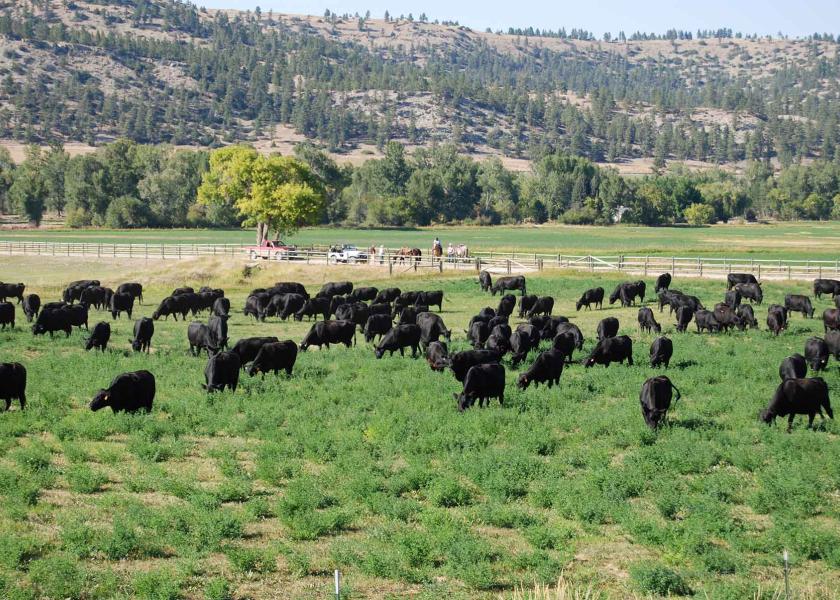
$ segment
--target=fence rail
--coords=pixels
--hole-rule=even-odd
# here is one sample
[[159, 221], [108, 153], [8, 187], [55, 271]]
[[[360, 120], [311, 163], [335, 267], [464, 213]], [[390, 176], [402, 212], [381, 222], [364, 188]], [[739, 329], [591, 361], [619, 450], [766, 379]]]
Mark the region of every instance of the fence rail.
[[[498, 274], [537, 271], [546, 268], [637, 274], [645, 276], [668, 272], [675, 276], [714, 278], [725, 278], [727, 274], [735, 272], [751, 273], [762, 279], [791, 279], [840, 278], [840, 261], [694, 257], [638, 256], [623, 255], [605, 256], [483, 251], [473, 252], [469, 257], [433, 258], [427, 252], [419, 258], [398, 256], [398, 249], [391, 248], [370, 256], [368, 260], [343, 265], [350, 267], [364, 265], [388, 268], [391, 273], [422, 269], [453, 270], [487, 270]], [[248, 260], [252, 258], [244, 244], [126, 244], [74, 242], [0, 241], [0, 256], [93, 257], [104, 259], [171, 260], [211, 256]], [[297, 247], [294, 254], [281, 256], [279, 260], [303, 264], [322, 264], [334, 263], [328, 258], [329, 246]]]

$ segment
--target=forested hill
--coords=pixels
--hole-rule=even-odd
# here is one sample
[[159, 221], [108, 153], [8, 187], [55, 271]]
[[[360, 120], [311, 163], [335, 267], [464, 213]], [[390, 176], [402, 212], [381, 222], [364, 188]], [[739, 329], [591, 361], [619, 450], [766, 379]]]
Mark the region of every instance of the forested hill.
[[432, 22], [424, 15], [389, 15], [387, 20], [329, 14], [316, 17], [206, 10], [170, 0], [13, 0], [0, 3], [0, 138], [29, 143], [74, 142], [97, 144], [120, 136], [146, 143], [216, 145], [244, 140], [266, 148], [303, 136], [320, 140], [331, 151], [369, 154], [392, 138], [410, 146], [455, 141], [464, 152], [530, 159], [558, 149], [606, 163], [646, 159], [656, 167], [673, 160], [731, 164], [750, 159], [773, 158], [783, 165], [809, 158], [840, 157], [838, 125], [840, 110], [840, 55], [835, 37], [821, 34], [805, 40], [759, 38], [726, 30], [714, 32], [668, 32], [662, 36], [622, 33], [600, 41], [581, 30], [478, 32], [457, 24]]

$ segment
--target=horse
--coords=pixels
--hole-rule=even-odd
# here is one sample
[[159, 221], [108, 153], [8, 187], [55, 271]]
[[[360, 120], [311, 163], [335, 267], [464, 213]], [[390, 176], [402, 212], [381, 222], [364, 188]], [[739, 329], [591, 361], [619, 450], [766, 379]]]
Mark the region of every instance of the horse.
[[421, 260], [422, 254], [421, 250], [419, 248], [415, 248], [411, 249], [407, 247], [401, 247], [394, 255], [393, 261], [396, 262], [398, 260], [403, 263], [406, 257], [410, 258], [413, 257], [417, 263]]
[[469, 250], [466, 244], [458, 244], [455, 248], [455, 257], [460, 259], [461, 258], [469, 258]]

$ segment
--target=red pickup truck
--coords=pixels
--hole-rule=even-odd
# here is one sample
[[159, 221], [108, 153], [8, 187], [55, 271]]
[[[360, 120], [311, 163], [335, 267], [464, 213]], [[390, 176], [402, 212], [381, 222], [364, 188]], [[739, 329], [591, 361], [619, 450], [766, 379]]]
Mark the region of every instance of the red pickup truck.
[[243, 249], [249, 256], [251, 260], [263, 259], [268, 260], [292, 260], [296, 258], [297, 254], [297, 250], [296, 246], [286, 244], [281, 240], [265, 240], [261, 246], [248, 246]]

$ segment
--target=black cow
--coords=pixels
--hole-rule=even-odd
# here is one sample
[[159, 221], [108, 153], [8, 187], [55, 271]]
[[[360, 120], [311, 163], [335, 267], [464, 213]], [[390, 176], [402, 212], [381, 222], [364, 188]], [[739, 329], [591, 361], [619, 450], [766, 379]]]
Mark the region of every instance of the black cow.
[[593, 303], [598, 309], [602, 308], [604, 296], [604, 288], [600, 287], [596, 287], [585, 291], [581, 297], [576, 303], [576, 310], [579, 311], [584, 306], [590, 311]]
[[519, 290], [523, 296], [526, 294], [526, 281], [524, 276], [518, 275], [520, 276], [514, 276], [498, 278], [495, 283], [491, 287], [491, 293], [493, 296], [504, 291], [508, 291]]
[[725, 303], [720, 303], [714, 306], [713, 314], [719, 326], [723, 331], [728, 332], [733, 328], [736, 328], [743, 332], [746, 327], [746, 323], [738, 316], [735, 310], [729, 305]]
[[450, 358], [450, 367], [454, 374], [457, 381], [463, 382], [470, 368], [477, 365], [491, 363], [498, 363], [499, 357], [495, 352], [487, 350], [468, 350], [455, 353]]
[[496, 315], [501, 316], [510, 317], [513, 313], [516, 303], [516, 299], [514, 295], [507, 294], [502, 297], [496, 310]]
[[348, 281], [342, 282], [326, 282], [318, 293], [319, 296], [326, 297], [331, 297], [341, 295], [349, 295], [353, 290], [353, 283]]
[[152, 316], [153, 320], [157, 320], [162, 317], [166, 320], [168, 320], [168, 316], [172, 315], [177, 322], [177, 315], [181, 313], [179, 302], [174, 298], [170, 296], [163, 299], [157, 309], [154, 311]]
[[564, 316], [553, 316], [547, 317], [544, 316], [540, 317], [533, 317], [529, 319], [529, 323], [540, 329], [542, 340], [551, 340], [557, 334], [557, 329], [560, 325], [569, 323], [569, 319]]
[[122, 312], [126, 313], [129, 319], [132, 317], [134, 299], [133, 295], [126, 293], [116, 293], [111, 297], [110, 306], [110, 311], [113, 319], [117, 319]]
[[130, 340], [133, 351], [138, 352], [144, 351], [149, 354], [152, 338], [154, 334], [154, 321], [148, 317], [143, 317], [135, 321], [134, 328], [134, 337]]
[[350, 321], [357, 325], [362, 332], [370, 314], [369, 306], [362, 302], [353, 302], [339, 307], [336, 311], [336, 320], [345, 320]]
[[538, 300], [538, 296], [534, 295], [522, 295], [519, 300], [519, 312], [518, 314], [519, 318], [524, 318], [531, 310]]
[[568, 332], [574, 336], [575, 340], [575, 346], [578, 350], [582, 350], [584, 342], [584, 337], [580, 329], [574, 324], [565, 322], [557, 325], [555, 329], [555, 335]]
[[739, 284], [758, 284], [758, 282], [754, 275], [750, 274], [742, 273], [729, 273], [727, 276], [727, 290], [730, 290], [734, 287]]
[[480, 310], [477, 316], [485, 320], [489, 320], [496, 316], [496, 311], [491, 307], [485, 307]]
[[498, 398], [501, 406], [504, 402], [505, 374], [505, 368], [497, 363], [488, 363], [472, 366], [466, 374], [461, 394], [452, 394], [457, 402], [458, 408], [461, 412], [470, 407], [478, 400], [479, 407], [489, 405], [490, 398]]
[[356, 287], [349, 295], [350, 300], [355, 301], [374, 301], [378, 294], [378, 289], [375, 287]]
[[658, 337], [652, 342], [650, 349], [650, 361], [651, 367], [656, 368], [663, 365], [667, 368], [669, 367], [670, 360], [673, 354], [673, 343], [668, 337]]
[[512, 333], [510, 340], [511, 362], [514, 367], [526, 358], [531, 349], [535, 347], [528, 332], [517, 330]]
[[17, 298], [20, 304], [23, 300], [23, 294], [26, 286], [22, 283], [18, 283], [14, 284], [10, 283], [0, 283], [0, 302], [5, 301], [9, 298]]
[[482, 270], [479, 274], [478, 281], [482, 292], [486, 292], [491, 290], [492, 285], [492, 278], [490, 273], [486, 270]]
[[81, 293], [78, 298], [80, 303], [90, 306], [94, 306], [98, 310], [109, 307], [110, 299], [114, 294], [110, 290], [100, 286], [91, 286], [86, 288], [82, 289]]
[[355, 333], [356, 327], [353, 321], [329, 320], [314, 323], [312, 327], [300, 345], [300, 350], [305, 351], [311, 346], [325, 347], [329, 349], [330, 344], [344, 344], [348, 349], [356, 343]]
[[485, 349], [496, 353], [500, 359], [509, 352], [511, 351], [511, 342], [510, 340], [512, 332], [507, 335], [497, 330], [496, 332], [491, 332], [484, 345]]
[[676, 321], [676, 332], [686, 332], [687, 328], [695, 314], [694, 310], [689, 306], [681, 306], [677, 308]]
[[386, 302], [384, 303], [372, 303], [369, 307], [369, 311], [370, 315], [379, 314], [389, 316], [391, 315], [393, 310], [392, 306], [390, 302]]
[[140, 371], [124, 373], [115, 377], [107, 389], [100, 389], [93, 398], [90, 404], [90, 409], [94, 412], [106, 407], [110, 407], [114, 413], [123, 412], [133, 413], [142, 409], [147, 413], [151, 413], [156, 390], [155, 378], [149, 371], [141, 370]]
[[231, 303], [230, 305], [230, 299], [223, 297], [219, 298], [216, 298], [212, 306], [211, 314], [217, 316], [229, 316]]
[[392, 327], [391, 315], [375, 314], [369, 316], [364, 328], [364, 338], [367, 343], [373, 342], [378, 335], [380, 338], [387, 333]]
[[734, 289], [726, 292], [724, 296], [724, 303], [725, 303], [734, 309], [737, 309], [741, 304], [742, 297], [738, 289]]
[[679, 390], [673, 384], [667, 376], [657, 376], [647, 379], [644, 383], [641, 389], [640, 396], [640, 403], [644, 419], [647, 425], [652, 429], [657, 429], [665, 420], [672, 401], [672, 390], [676, 392], [676, 396], [675, 401], [680, 399], [681, 395]]
[[758, 328], [758, 323], [754, 315], [753, 307], [749, 305], [742, 305], [738, 307], [736, 312], [737, 316], [743, 321], [744, 325], [753, 328]]
[[14, 304], [7, 302], [0, 302], [0, 329], [4, 330], [8, 324], [11, 328], [15, 328], [15, 308]]
[[[823, 314], [824, 331], [835, 330], [840, 329], [840, 309], [836, 308], [834, 309], [826, 309]], [[839, 294], [838, 298], [840, 298]]]
[[568, 362], [572, 362], [574, 350], [577, 346], [577, 341], [573, 332], [569, 331], [564, 331], [554, 336], [552, 342], [552, 346], [563, 354]]
[[658, 294], [662, 291], [666, 291], [669, 289], [672, 279], [671, 273], [665, 273], [658, 276], [655, 283], [655, 293]]
[[840, 294], [840, 281], [832, 279], [815, 279], [813, 282], [813, 290], [815, 298], [820, 298], [824, 294], [829, 294], [833, 296]]
[[388, 289], [379, 290], [374, 300], [374, 303], [390, 303], [400, 296], [401, 292], [400, 288], [386, 288]]
[[187, 334], [190, 347], [190, 351], [194, 356], [198, 356], [202, 350], [206, 350], [209, 356], [219, 351], [219, 347], [215, 338], [209, 327], [203, 323], [197, 322], [191, 322], [188, 327]]
[[721, 328], [720, 324], [715, 317], [714, 312], [706, 310], [699, 310], [694, 314], [697, 332], [701, 333], [705, 330], [711, 333], [719, 332]]
[[825, 333], [825, 341], [828, 346], [830, 353], [834, 356], [836, 360], [840, 361], [840, 331], [834, 330]]
[[71, 319], [69, 312], [69, 306], [62, 306], [59, 308], [42, 310], [33, 326], [33, 335], [40, 335], [49, 332], [51, 339], [56, 331], [64, 331], [69, 338], [72, 330]]
[[175, 296], [195, 293], [195, 288], [188, 286], [185, 286], [174, 289], [170, 296]]
[[23, 310], [28, 322], [32, 322], [38, 315], [41, 307], [41, 298], [36, 294], [29, 294], [24, 297], [23, 304]]
[[675, 312], [680, 306], [689, 306], [695, 314], [698, 310], [704, 310], [705, 308], [701, 301], [695, 296], [680, 294], [672, 298], [670, 304], [670, 309], [669, 314]]
[[482, 321], [476, 321], [471, 324], [469, 329], [467, 332], [467, 338], [475, 350], [482, 349], [490, 334], [490, 329], [487, 322]]
[[811, 337], [805, 342], [804, 355], [812, 371], [818, 371], [825, 370], [827, 366], [830, 354], [828, 346], [823, 338]]
[[111, 331], [110, 325], [106, 322], [99, 322], [94, 327], [85, 344], [85, 350], [88, 351], [93, 348], [97, 348], [104, 352], [110, 339]]
[[415, 301], [415, 306], [437, 306], [439, 311], [441, 311], [444, 294], [443, 290], [438, 290], [434, 291], [423, 291], [419, 292]]
[[641, 330], [650, 333], [652, 332], [661, 333], [661, 326], [656, 321], [652, 310], [646, 306], [639, 309], [637, 319]]
[[633, 365], [632, 346], [632, 340], [626, 335], [612, 337], [600, 340], [590, 355], [585, 361], [585, 367], [591, 367], [597, 364], [603, 364], [606, 368], [613, 362], [623, 363], [627, 359], [629, 367]]
[[272, 372], [276, 376], [280, 370], [285, 370], [288, 376], [292, 376], [292, 372], [298, 353], [298, 347], [291, 339], [286, 341], [274, 342], [262, 345], [255, 359], [247, 366], [246, 371], [249, 376], [253, 376], [258, 373], [262, 373], [263, 379], [266, 372]]
[[488, 323], [488, 327], [490, 327], [490, 335], [499, 335], [509, 339], [512, 333], [512, 329], [508, 323], [503, 323], [501, 322], [493, 324], [495, 320], [494, 318], [489, 325]]
[[659, 309], [661, 313], [665, 305], [669, 305], [671, 312], [678, 306], [677, 299], [685, 294], [677, 290], [666, 290], [658, 293], [657, 296]]
[[268, 305], [271, 300], [271, 296], [266, 292], [254, 294], [247, 297], [243, 313], [244, 315], [253, 317], [259, 321], [264, 321], [266, 317]]
[[335, 315], [340, 307], [350, 303], [350, 300], [345, 296], [334, 296], [329, 298], [329, 315], [331, 316]]
[[833, 419], [833, 412], [830, 405], [828, 386], [822, 378], [785, 379], [778, 387], [767, 408], [759, 412], [759, 418], [769, 425], [773, 424], [776, 417], [788, 416], [788, 425], [787, 432], [791, 431], [794, 419], [797, 414], [809, 415], [808, 428], [812, 427], [815, 415], [819, 414], [824, 420], [823, 408], [831, 419]]
[[12, 363], [0, 363], [0, 400], [4, 400], [6, 404], [6, 411], [10, 410], [12, 400], [18, 400], [22, 411], [25, 407], [26, 403], [26, 398], [25, 394], [27, 373], [25, 367], [19, 363], [14, 362]]
[[236, 354], [239, 358], [242, 368], [248, 363], [253, 361], [256, 357], [261, 347], [265, 344], [279, 342], [278, 338], [274, 336], [266, 336], [262, 337], [255, 337], [239, 339], [230, 351]]
[[516, 330], [528, 336], [531, 348], [537, 348], [539, 345], [542, 338], [541, 333], [537, 328], [532, 325], [526, 323], [517, 325]]
[[306, 298], [309, 298], [310, 296], [304, 285], [298, 282], [278, 282], [268, 291], [272, 294], [293, 293], [302, 295]]
[[308, 299], [297, 313], [295, 313], [294, 318], [298, 321], [302, 321], [304, 316], [308, 317], [312, 317], [316, 320], [320, 314], [324, 320], [328, 320], [330, 315], [330, 299], [325, 297], [317, 297]]
[[448, 353], [448, 348], [446, 344], [441, 342], [431, 342], [426, 349], [425, 355], [430, 368], [435, 371], [443, 371], [450, 363]]
[[763, 300], [763, 293], [760, 284], [756, 283], [748, 283], [744, 284], [738, 284], [735, 288], [740, 294], [743, 299], [748, 299], [756, 304], [761, 305]]
[[805, 377], [807, 373], [807, 365], [805, 357], [797, 353], [783, 359], [779, 367], [779, 375], [782, 381], [789, 379], [801, 379]]
[[783, 307], [775, 304], [768, 307], [768, 313], [766, 321], [769, 329], [774, 335], [778, 336], [782, 330], [787, 327], [787, 310]]
[[448, 342], [451, 342], [451, 331], [447, 329], [443, 320], [439, 315], [429, 312], [418, 313], [416, 320], [416, 324], [420, 327], [421, 333], [421, 343], [423, 347], [427, 347], [430, 342], [437, 341], [442, 337]]
[[381, 340], [375, 350], [375, 355], [377, 359], [381, 359], [385, 352], [389, 352], [391, 356], [395, 351], [399, 351], [403, 357], [405, 348], [410, 347], [412, 351], [412, 358], [416, 357], [419, 350], [421, 339], [421, 328], [417, 325], [406, 324], [393, 327]]
[[208, 328], [210, 331], [215, 346], [221, 349], [226, 349], [228, 346], [229, 337], [228, 339], [228, 316], [221, 316], [211, 315], [208, 320]]
[[208, 363], [205, 368], [205, 383], [201, 386], [209, 392], [223, 391], [225, 387], [229, 388], [231, 392], [235, 392], [239, 382], [239, 372], [243, 365], [240, 360], [240, 356], [231, 350], [230, 352], [220, 352], [209, 357]]
[[89, 329], [88, 324], [89, 313], [87, 305], [73, 305], [64, 307], [62, 310], [66, 311], [71, 325], [79, 328], [80, 330], [83, 325], [86, 330]]
[[620, 327], [619, 320], [614, 317], [608, 317], [601, 320], [598, 324], [596, 332], [598, 341], [616, 336]]
[[283, 296], [284, 300], [278, 315], [281, 320], [287, 320], [289, 316], [292, 316], [302, 309], [307, 301], [306, 297], [300, 294], [294, 293], [288, 293]]
[[131, 295], [138, 300], [138, 301], [142, 306], [143, 300], [143, 288], [141, 284], [134, 282], [124, 283], [119, 285], [116, 290], [116, 293], [127, 293]]
[[552, 349], [542, 352], [528, 370], [520, 374], [518, 381], [518, 387], [522, 390], [526, 390], [532, 382], [537, 388], [540, 383], [545, 383], [549, 389], [555, 384], [559, 384], [560, 378], [562, 374], [565, 360], [565, 355], [559, 349], [553, 348]]
[[550, 316], [553, 311], [555, 301], [553, 297], [549, 296], [544, 297], [540, 297], [532, 307], [527, 316], [543, 315]]
[[813, 318], [814, 310], [810, 299], [808, 296], [795, 294], [788, 294], [785, 296], [784, 305], [789, 312], [801, 312], [804, 317]]
[[423, 312], [429, 312], [429, 306], [414, 305], [416, 306], [409, 306], [404, 308], [400, 313], [398, 324], [416, 324], [417, 315]]

